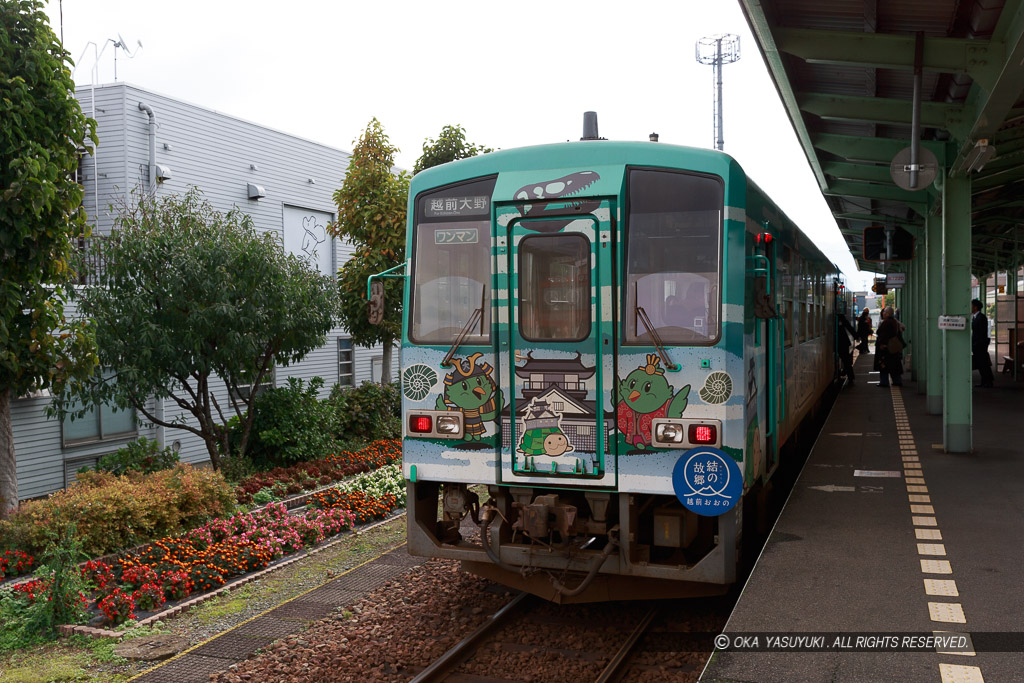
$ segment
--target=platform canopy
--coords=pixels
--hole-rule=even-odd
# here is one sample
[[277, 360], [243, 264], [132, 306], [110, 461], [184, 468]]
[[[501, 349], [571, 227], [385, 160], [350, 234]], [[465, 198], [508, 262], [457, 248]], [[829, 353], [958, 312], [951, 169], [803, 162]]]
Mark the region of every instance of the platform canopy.
[[972, 272], [979, 275], [1014, 266], [1014, 251], [1024, 248], [1024, 229], [1015, 242], [1017, 226], [1024, 221], [1024, 0], [739, 0], [820, 187], [860, 268], [878, 271], [878, 265], [862, 259], [862, 229], [870, 225], [900, 226], [919, 234], [926, 213], [942, 206], [934, 183], [914, 192], [900, 188], [889, 171], [896, 155], [911, 145], [915, 58], [921, 69], [919, 121], [921, 148], [931, 151], [948, 175], [971, 174]]

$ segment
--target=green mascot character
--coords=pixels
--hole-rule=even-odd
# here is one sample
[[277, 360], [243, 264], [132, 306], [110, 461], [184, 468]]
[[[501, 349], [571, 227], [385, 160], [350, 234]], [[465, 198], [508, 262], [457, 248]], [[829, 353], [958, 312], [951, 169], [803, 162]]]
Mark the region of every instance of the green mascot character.
[[676, 393], [664, 376], [664, 369], [659, 366], [660, 358], [653, 353], [646, 356], [647, 363], [632, 372], [619, 384], [617, 414], [619, 428], [625, 435], [626, 442], [643, 450], [652, 444], [651, 432], [653, 419], [661, 417], [679, 418], [686, 407], [690, 388], [688, 384]]
[[436, 410], [462, 411], [465, 441], [480, 441], [485, 432], [484, 422], [494, 420], [503, 406], [502, 394], [492, 378], [493, 368], [490, 364], [480, 360], [482, 353], [477, 353], [465, 359], [456, 360], [454, 370], [445, 376], [443, 394], [437, 398]]

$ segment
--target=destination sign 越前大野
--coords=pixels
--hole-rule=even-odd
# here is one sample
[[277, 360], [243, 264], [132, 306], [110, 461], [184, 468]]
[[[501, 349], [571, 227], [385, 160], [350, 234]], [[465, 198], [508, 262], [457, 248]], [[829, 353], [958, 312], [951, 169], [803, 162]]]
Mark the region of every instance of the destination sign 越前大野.
[[447, 197], [428, 198], [425, 202], [425, 216], [429, 218], [485, 215], [489, 213], [490, 205], [490, 198], [485, 195], [481, 196]]

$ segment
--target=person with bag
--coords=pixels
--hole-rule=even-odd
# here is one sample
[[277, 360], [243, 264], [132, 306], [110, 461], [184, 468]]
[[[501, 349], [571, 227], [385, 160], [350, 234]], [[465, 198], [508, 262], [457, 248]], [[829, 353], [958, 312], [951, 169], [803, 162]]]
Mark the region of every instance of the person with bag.
[[872, 332], [872, 323], [869, 309], [864, 308], [857, 320], [856, 337], [860, 341], [856, 348], [861, 354], [868, 353], [869, 349], [868, 344], [868, 339]]
[[846, 377], [848, 386], [854, 386], [855, 382], [855, 378], [853, 365], [852, 346], [851, 337], [856, 340], [856, 331], [847, 319], [843, 313], [837, 314], [837, 350], [841, 363], [842, 369], [840, 373], [840, 377]]
[[880, 373], [879, 387], [886, 388], [890, 385], [890, 378], [893, 386], [902, 386], [902, 352], [905, 346], [902, 336], [903, 325], [896, 320], [892, 306], [886, 306], [882, 312], [882, 320], [876, 332], [876, 348], [875, 367]]
[[978, 369], [981, 376], [981, 382], [978, 386], [984, 388], [991, 388], [994, 384], [994, 378], [992, 370], [992, 361], [988, 351], [990, 341], [987, 317], [982, 311], [982, 302], [978, 299], [973, 299], [971, 303], [972, 309], [972, 369]]

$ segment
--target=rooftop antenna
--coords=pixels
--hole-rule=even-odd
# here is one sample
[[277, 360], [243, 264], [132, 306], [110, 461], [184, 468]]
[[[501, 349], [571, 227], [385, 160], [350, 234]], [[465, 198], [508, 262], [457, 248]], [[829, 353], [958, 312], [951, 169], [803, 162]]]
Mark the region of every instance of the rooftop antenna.
[[732, 34], [722, 34], [700, 38], [696, 44], [696, 60], [703, 65], [713, 65], [713, 77], [716, 85], [714, 93], [714, 132], [715, 149], [722, 151], [724, 146], [723, 125], [722, 92], [723, 88], [722, 65], [730, 63], [734, 63], [740, 59], [740, 39], [738, 35]]
[[129, 50], [126, 42], [119, 32], [118, 35], [118, 40], [108, 39], [108, 42], [112, 42], [114, 46], [114, 80], [117, 81], [117, 49], [119, 48], [125, 52], [126, 56], [130, 59], [134, 57], [143, 46], [140, 40], [135, 42], [137, 42], [137, 46], [133, 52]]

